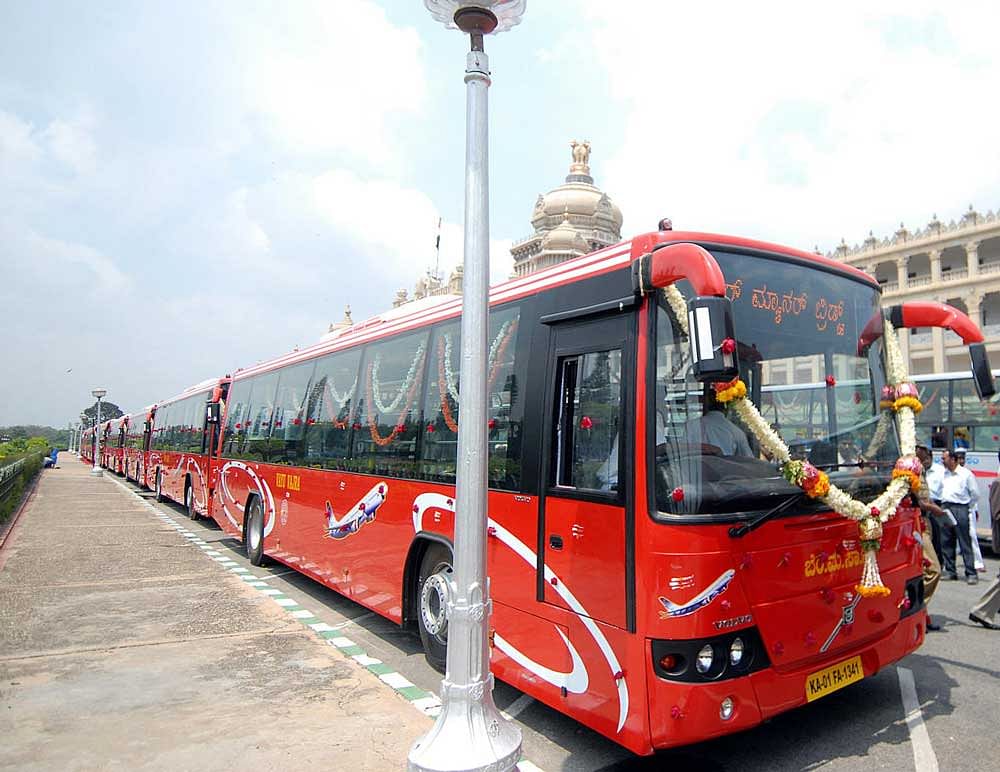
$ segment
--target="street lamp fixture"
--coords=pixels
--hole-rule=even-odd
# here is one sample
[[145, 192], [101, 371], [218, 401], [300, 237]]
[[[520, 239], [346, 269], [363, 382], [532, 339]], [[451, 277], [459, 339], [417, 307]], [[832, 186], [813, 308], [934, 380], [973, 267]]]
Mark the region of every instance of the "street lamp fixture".
[[92, 395], [97, 399], [97, 406], [95, 426], [95, 433], [94, 452], [93, 467], [90, 474], [95, 477], [102, 477], [103, 473], [100, 466], [100, 434], [101, 412], [101, 400], [106, 394], [108, 390], [101, 388], [97, 388], [92, 391]]
[[467, 55], [465, 75], [467, 94], [464, 249], [464, 280], [461, 325], [461, 368], [462, 414], [459, 422], [456, 479], [453, 579], [448, 583], [448, 641], [445, 677], [441, 686], [442, 709], [432, 730], [413, 745], [407, 758], [410, 772], [513, 770], [521, 755], [521, 730], [501, 715], [494, 704], [488, 633], [491, 604], [486, 568], [487, 508], [487, 358], [489, 261], [488, 108], [489, 66], [483, 43], [484, 35], [506, 31], [520, 22], [527, 0], [423, 0], [434, 19], [469, 35], [472, 49]]

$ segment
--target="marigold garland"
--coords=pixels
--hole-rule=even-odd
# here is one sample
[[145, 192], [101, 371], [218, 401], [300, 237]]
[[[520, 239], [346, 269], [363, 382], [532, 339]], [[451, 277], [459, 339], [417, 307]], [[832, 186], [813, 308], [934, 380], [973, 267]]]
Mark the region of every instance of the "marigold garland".
[[[812, 497], [819, 498], [844, 517], [858, 521], [865, 555], [863, 576], [856, 588], [863, 597], [887, 596], [890, 591], [883, 585], [878, 571], [877, 556], [882, 533], [882, 524], [894, 515], [903, 498], [913, 489], [913, 476], [907, 473], [895, 474], [883, 492], [869, 503], [861, 502], [831, 483], [824, 473], [802, 462], [791, 459], [789, 448], [746, 396], [746, 385], [738, 379], [714, 385], [718, 402], [730, 403], [736, 413], [757, 439], [765, 453], [781, 465], [782, 474]], [[898, 419], [902, 459], [914, 456], [916, 434], [914, 416], [919, 404], [913, 384], [908, 383], [908, 373], [893, 326], [886, 320], [883, 336], [887, 358], [887, 374], [890, 385], [883, 393], [882, 407], [892, 407]], [[679, 313], [686, 304], [680, 292], [672, 284], [663, 290], [685, 336], [689, 334], [686, 313]]]

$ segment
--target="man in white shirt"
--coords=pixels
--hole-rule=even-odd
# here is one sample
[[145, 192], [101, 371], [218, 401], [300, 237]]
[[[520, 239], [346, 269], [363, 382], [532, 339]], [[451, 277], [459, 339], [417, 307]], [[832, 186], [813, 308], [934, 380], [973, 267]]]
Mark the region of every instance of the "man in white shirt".
[[723, 406], [709, 396], [704, 414], [688, 421], [686, 425], [687, 440], [695, 445], [702, 443], [719, 448], [722, 455], [752, 457], [754, 456], [745, 432], [726, 417]]
[[961, 551], [967, 583], [971, 585], [978, 584], [978, 575], [975, 568], [969, 528], [969, 515], [970, 505], [974, 505], [978, 498], [978, 487], [974, 477], [968, 469], [960, 465], [953, 451], [945, 450], [942, 455], [942, 463], [944, 471], [940, 478], [940, 501], [943, 508], [950, 511], [956, 520], [956, 527], [945, 531], [942, 535], [942, 556], [944, 579], [957, 580], [956, 549], [956, 539]]

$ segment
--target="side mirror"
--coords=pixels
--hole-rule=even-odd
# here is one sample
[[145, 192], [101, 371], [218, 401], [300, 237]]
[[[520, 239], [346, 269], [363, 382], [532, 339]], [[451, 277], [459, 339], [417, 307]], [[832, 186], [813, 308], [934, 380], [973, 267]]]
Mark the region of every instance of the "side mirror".
[[217, 424], [220, 422], [221, 414], [221, 408], [219, 402], [212, 402], [207, 405], [206, 414], [206, 421], [210, 424]]
[[989, 362], [985, 343], [969, 343], [969, 350], [971, 361], [971, 371], [978, 395], [983, 400], [990, 398], [996, 393], [996, 389]]
[[689, 341], [691, 349], [693, 377], [700, 382], [712, 382], [729, 381], [739, 376], [739, 368], [735, 345], [730, 348], [723, 343], [728, 340], [735, 342], [735, 332], [731, 300], [727, 297], [697, 296], [688, 302]]

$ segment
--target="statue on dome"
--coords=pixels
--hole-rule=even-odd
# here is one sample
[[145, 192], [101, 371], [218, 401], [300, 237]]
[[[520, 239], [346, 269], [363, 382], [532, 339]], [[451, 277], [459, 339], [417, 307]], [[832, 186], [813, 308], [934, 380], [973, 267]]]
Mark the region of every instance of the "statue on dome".
[[580, 142], [574, 139], [571, 144], [574, 166], [587, 166], [589, 163], [589, 159], [591, 147], [589, 141]]

